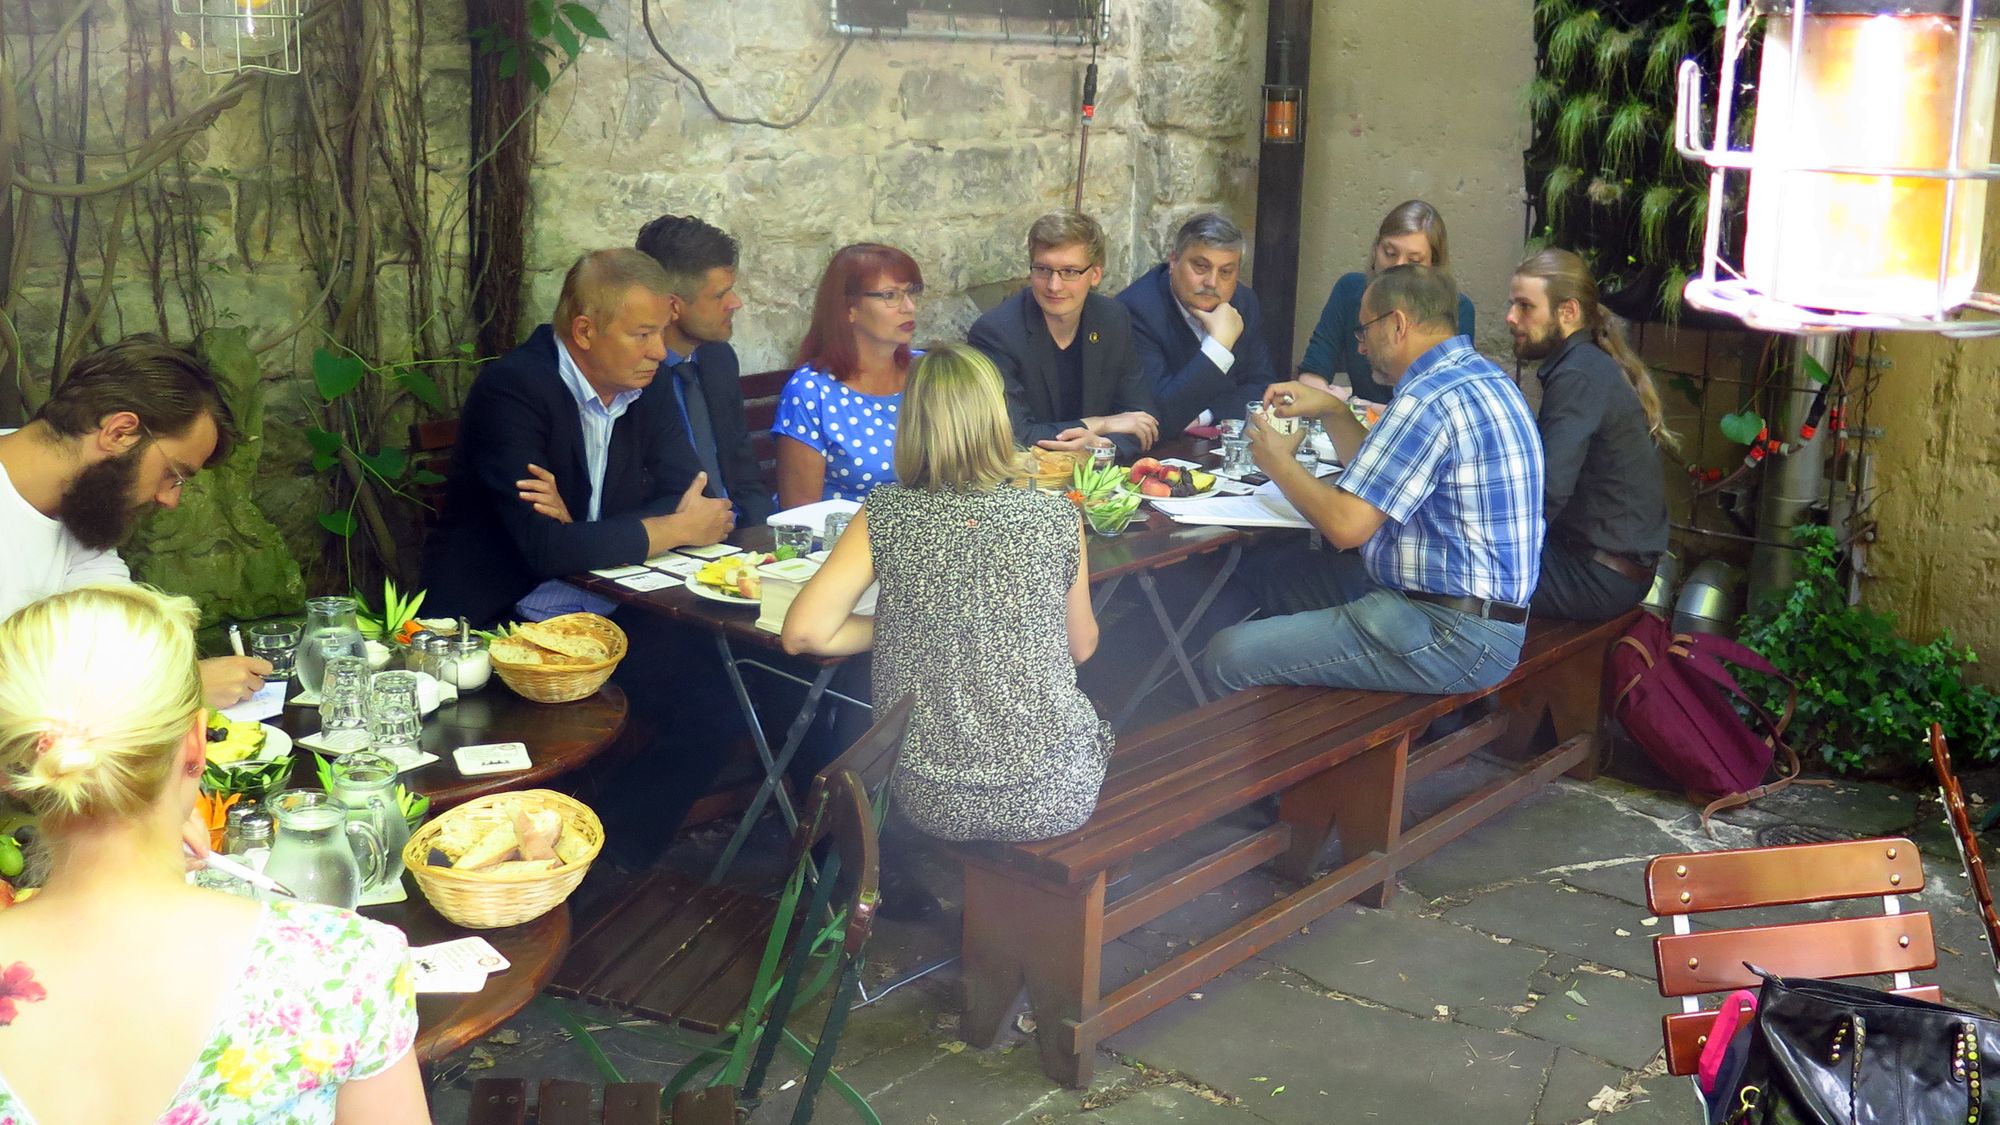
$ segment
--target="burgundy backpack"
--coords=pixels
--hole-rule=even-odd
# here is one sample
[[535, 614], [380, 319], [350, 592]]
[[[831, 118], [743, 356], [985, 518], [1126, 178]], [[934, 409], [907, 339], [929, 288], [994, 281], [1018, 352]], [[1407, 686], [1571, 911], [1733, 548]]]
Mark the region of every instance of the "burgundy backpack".
[[[1661, 618], [1643, 612], [1612, 647], [1607, 688], [1615, 692], [1612, 711], [1654, 763], [1689, 790], [1690, 796], [1706, 803], [1701, 818], [1705, 831], [1712, 813], [1757, 799], [1796, 781], [1801, 761], [1782, 737], [1796, 704], [1796, 685], [1756, 652], [1723, 637], [1702, 633], [1674, 633]], [[1726, 665], [1732, 664], [1784, 680], [1791, 692], [1782, 716], [1775, 719], [1741, 688]], [[1756, 719], [1761, 732], [1746, 724], [1731, 701], [1742, 704]], [[1765, 783], [1776, 755], [1783, 753], [1778, 779]]]

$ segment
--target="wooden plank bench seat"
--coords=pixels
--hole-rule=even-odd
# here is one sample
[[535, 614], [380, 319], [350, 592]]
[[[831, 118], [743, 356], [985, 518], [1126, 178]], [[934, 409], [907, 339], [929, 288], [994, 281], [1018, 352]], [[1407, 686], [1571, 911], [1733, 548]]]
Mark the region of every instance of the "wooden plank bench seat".
[[[1386, 905], [1398, 872], [1564, 772], [1586, 778], [1593, 774], [1603, 665], [1608, 649], [1632, 616], [1604, 623], [1534, 622], [1515, 672], [1494, 689], [1462, 695], [1436, 696], [1297, 687], [1262, 687], [1240, 692], [1119, 740], [1092, 820], [1072, 834], [1028, 844], [969, 843], [952, 848], [965, 865], [962, 1038], [978, 1047], [992, 1044], [1025, 985], [1044, 1069], [1054, 1079], [1075, 1087], [1089, 1084], [1097, 1043], [1349, 901]], [[1100, 982], [1102, 945], [1266, 862], [1302, 887], [1105, 996]], [[1108, 879], [1137, 856], [1274, 794], [1280, 798], [1276, 822], [1109, 902]], [[1404, 826], [1404, 787], [1497, 742], [1519, 767], [1417, 824]], [[1493, 712], [1448, 735], [1422, 741], [1430, 721], [1487, 696], [1495, 701]], [[1313, 879], [1316, 861], [1337, 832], [1343, 849], [1342, 865]]]

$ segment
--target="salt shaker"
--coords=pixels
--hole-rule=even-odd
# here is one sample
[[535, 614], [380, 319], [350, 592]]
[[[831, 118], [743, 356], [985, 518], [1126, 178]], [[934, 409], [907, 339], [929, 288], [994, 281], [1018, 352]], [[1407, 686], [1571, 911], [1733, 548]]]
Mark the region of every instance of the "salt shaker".
[[449, 642], [449, 655], [443, 658], [451, 661], [449, 674], [440, 677], [454, 684], [461, 695], [482, 689], [491, 677], [491, 663], [486, 639], [466, 631], [459, 639]]
[[409, 638], [405, 660], [405, 668], [410, 671], [420, 673], [437, 674], [431, 664], [430, 642], [436, 639], [436, 634], [428, 630], [419, 630]]

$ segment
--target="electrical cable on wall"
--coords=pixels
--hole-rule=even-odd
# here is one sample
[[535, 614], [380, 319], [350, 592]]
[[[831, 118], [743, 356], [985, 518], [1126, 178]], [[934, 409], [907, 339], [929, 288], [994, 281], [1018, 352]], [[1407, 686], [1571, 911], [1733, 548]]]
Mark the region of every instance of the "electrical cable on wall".
[[829, 91], [842, 62], [856, 41], [854, 35], [847, 36], [832, 60], [824, 81], [807, 105], [796, 116], [784, 121], [775, 121], [763, 118], [731, 115], [719, 108], [709, 94], [705, 85], [696, 75], [674, 58], [661, 41], [654, 29], [651, 11], [652, 0], [642, 0], [641, 7], [642, 24], [652, 47], [671, 68], [692, 84], [701, 102], [713, 116], [724, 123], [755, 126], [778, 130], [792, 129], [811, 115]]
[[1083, 200], [1090, 128], [1094, 119], [1098, 75], [1097, 54], [1100, 36], [1093, 35], [1090, 60], [1086, 69], [1080, 111], [1079, 150], [1073, 209], [1079, 212], [1083, 211]]

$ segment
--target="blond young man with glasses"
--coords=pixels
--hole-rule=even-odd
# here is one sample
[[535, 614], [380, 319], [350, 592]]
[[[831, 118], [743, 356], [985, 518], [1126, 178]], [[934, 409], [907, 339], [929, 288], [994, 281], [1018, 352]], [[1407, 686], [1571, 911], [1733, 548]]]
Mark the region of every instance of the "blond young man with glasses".
[[969, 342], [990, 357], [1002, 375], [1016, 442], [1077, 452], [1109, 441], [1123, 457], [1131, 457], [1155, 444], [1160, 428], [1134, 342], [1130, 313], [1115, 300], [1092, 291], [1103, 278], [1106, 244], [1104, 232], [1095, 220], [1079, 212], [1056, 212], [1036, 220], [1027, 235], [1030, 285], [981, 316], [968, 333]]

